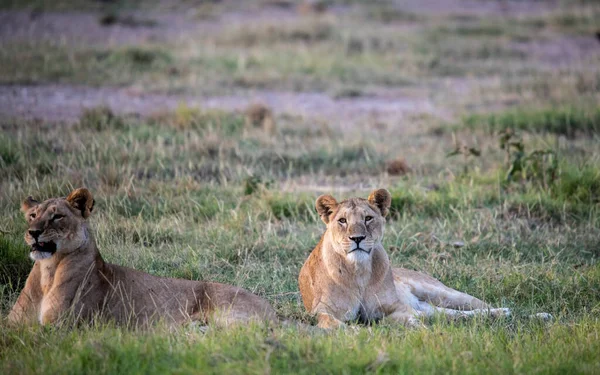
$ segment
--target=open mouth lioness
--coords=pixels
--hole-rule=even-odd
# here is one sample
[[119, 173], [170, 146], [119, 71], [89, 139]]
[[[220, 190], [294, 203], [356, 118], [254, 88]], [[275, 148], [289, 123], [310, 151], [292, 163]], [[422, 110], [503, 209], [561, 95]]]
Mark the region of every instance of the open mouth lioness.
[[201, 324], [214, 323], [224, 325], [252, 320], [261, 321], [277, 321], [275, 312], [266, 300], [243, 289], [226, 284], [159, 277], [132, 269], [104, 262], [89, 227], [88, 219], [93, 211], [94, 199], [86, 188], [74, 190], [67, 198], [54, 198], [39, 202], [29, 197], [23, 203], [21, 208], [29, 224], [24, 238], [30, 249], [30, 256], [35, 262], [24, 287], [8, 318], [9, 323], [22, 324], [37, 322], [44, 324], [61, 322], [64, 317], [72, 317], [78, 320], [91, 320], [97, 317], [114, 321], [121, 324], [143, 325], [159, 320], [171, 323], [200, 320]]

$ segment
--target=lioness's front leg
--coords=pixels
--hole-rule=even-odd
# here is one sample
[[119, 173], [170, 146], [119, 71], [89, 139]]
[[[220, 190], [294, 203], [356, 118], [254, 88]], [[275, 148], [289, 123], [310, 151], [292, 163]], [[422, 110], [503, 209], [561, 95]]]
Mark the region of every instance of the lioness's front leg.
[[56, 323], [61, 317], [65, 315], [69, 308], [68, 301], [64, 297], [58, 296], [58, 293], [53, 293], [51, 292], [44, 298], [41, 304], [39, 320], [43, 325]]
[[320, 328], [326, 329], [330, 329], [337, 328], [345, 326], [344, 322], [336, 318], [332, 315], [328, 313], [318, 313], [317, 316], [318, 324], [316, 325]]
[[355, 300], [351, 297], [344, 299], [342, 299], [336, 303], [330, 299], [322, 299], [317, 303], [315, 307], [311, 312], [317, 316], [317, 326], [324, 329], [329, 329], [342, 327], [346, 326], [345, 321], [355, 318], [355, 314], [351, 313], [358, 310], [359, 301]]
[[32, 293], [31, 289], [26, 286], [19, 296], [15, 304], [12, 308], [7, 318], [9, 323], [14, 325], [18, 324], [33, 323], [37, 321], [40, 302], [40, 298], [34, 293]]
[[426, 326], [418, 318], [418, 313], [413, 314], [409, 314], [405, 312], [396, 311], [385, 318], [394, 321], [400, 323], [410, 328], [422, 328]]
[[399, 323], [411, 328], [421, 328], [425, 327], [419, 318], [420, 315], [418, 311], [417, 311], [409, 305], [399, 302], [386, 309], [386, 319]]
[[81, 313], [84, 306], [81, 302], [76, 287], [72, 284], [67, 283], [53, 289], [46, 295], [42, 299], [40, 310], [40, 323], [44, 325], [57, 323], [61, 319], [70, 314], [77, 314]]

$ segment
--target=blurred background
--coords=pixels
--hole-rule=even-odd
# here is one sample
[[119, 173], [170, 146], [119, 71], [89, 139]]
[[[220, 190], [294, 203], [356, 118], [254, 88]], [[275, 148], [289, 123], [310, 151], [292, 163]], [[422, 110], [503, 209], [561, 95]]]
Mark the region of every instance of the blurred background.
[[167, 1], [73, 0], [69, 1], [3, 0], [0, 4], [0, 84], [0, 113], [6, 116], [58, 121], [77, 121], [83, 109], [105, 106], [116, 114], [138, 114], [146, 117], [185, 106], [204, 109], [243, 110], [251, 104], [264, 104], [275, 116], [296, 115], [311, 122], [320, 121], [341, 129], [390, 127], [405, 135], [435, 121], [451, 122], [466, 114], [534, 105], [579, 104], [596, 101], [599, 84], [600, 32], [598, 2], [593, 0], [379, 0], [373, 1], [333, 0], [325, 1], [259, 0]]

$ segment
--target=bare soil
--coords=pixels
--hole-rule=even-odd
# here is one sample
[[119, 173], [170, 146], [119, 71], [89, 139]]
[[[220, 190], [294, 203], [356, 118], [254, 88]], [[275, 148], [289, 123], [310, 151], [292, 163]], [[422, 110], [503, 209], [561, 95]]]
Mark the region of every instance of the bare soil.
[[249, 91], [230, 96], [199, 97], [176, 95], [146, 94], [127, 89], [113, 88], [93, 88], [84, 86], [58, 85], [28, 86], [24, 85], [0, 85], [0, 113], [6, 117], [33, 119], [39, 119], [55, 122], [64, 121], [69, 122], [76, 121], [84, 109], [105, 105], [118, 114], [138, 114], [143, 116], [176, 109], [180, 105], [204, 109], [242, 110], [251, 103], [262, 103], [273, 109], [275, 113], [294, 115], [315, 120], [328, 119], [330, 123], [339, 125], [381, 121], [387, 122], [402, 118], [408, 113], [435, 113], [435, 107], [424, 90], [394, 90], [382, 91], [375, 95], [363, 97], [335, 99], [324, 93], [306, 93], [267, 91]]

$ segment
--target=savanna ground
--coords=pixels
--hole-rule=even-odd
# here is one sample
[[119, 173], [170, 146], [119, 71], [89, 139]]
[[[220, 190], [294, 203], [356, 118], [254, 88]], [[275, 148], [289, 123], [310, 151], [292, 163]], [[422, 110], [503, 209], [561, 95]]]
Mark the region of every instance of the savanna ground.
[[[32, 265], [21, 236], [26, 226], [18, 205], [29, 194], [41, 199], [67, 194], [73, 187], [86, 186], [94, 192], [97, 204], [91, 222], [104, 260], [158, 275], [225, 282], [241, 286], [269, 299], [282, 318], [314, 323], [301, 306], [296, 279], [300, 268], [324, 229], [312, 206], [317, 195], [328, 192], [338, 197], [366, 196], [372, 188], [386, 187], [394, 194], [384, 242], [393, 264], [428, 272], [450, 286], [516, 312], [507, 320], [431, 321], [427, 330], [408, 330], [388, 323], [328, 333], [258, 326], [202, 331], [189, 326], [172, 331], [160, 326], [145, 331], [97, 325], [66, 329], [43, 327], [12, 329], [0, 324], [0, 373], [8, 373], [395, 373], [600, 373], [600, 330], [600, 40], [600, 7], [595, 0], [549, 1], [475, 0], [335, 1], [302, 5], [289, 1], [124, 2], [6, 0], [0, 1], [0, 213], [0, 316], [5, 316], [16, 298]], [[253, 102], [270, 107], [277, 130], [260, 121], [250, 127], [243, 109]], [[543, 310], [555, 316], [552, 322], [531, 321], [526, 315]]]

